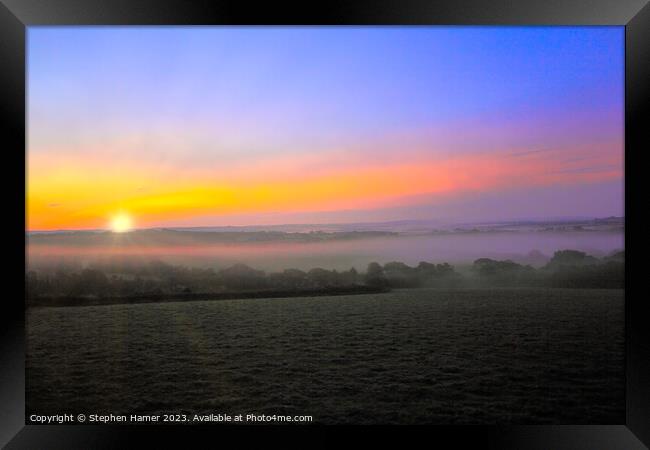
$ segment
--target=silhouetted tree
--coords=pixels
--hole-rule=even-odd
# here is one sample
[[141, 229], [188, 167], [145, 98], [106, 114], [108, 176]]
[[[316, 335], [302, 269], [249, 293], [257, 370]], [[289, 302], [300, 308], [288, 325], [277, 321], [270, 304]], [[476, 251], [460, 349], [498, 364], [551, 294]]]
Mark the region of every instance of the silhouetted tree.
[[385, 276], [390, 286], [397, 288], [417, 287], [420, 281], [418, 277], [417, 271], [413, 268], [401, 262], [389, 262], [383, 266]]
[[583, 252], [574, 250], [561, 250], [555, 252], [553, 256], [547, 265], [550, 268], [559, 268], [567, 266], [578, 266], [595, 264], [599, 261], [594, 257]]
[[446, 287], [455, 286], [459, 284], [461, 280], [461, 276], [455, 272], [454, 267], [446, 263], [438, 264], [434, 264], [426, 262], [420, 262], [416, 268], [417, 276], [418, 277], [420, 286], [441, 287]]
[[480, 258], [474, 261], [472, 268], [473, 272], [478, 275], [481, 282], [489, 285], [508, 286], [515, 286], [529, 284], [533, 282], [534, 269], [530, 266], [524, 266], [516, 263], [510, 260], [499, 261], [488, 258]]
[[243, 290], [260, 288], [265, 286], [265, 281], [264, 272], [250, 268], [249, 266], [242, 264], [235, 264], [234, 266], [220, 270], [218, 273], [219, 278], [226, 287], [230, 289], [236, 289]]
[[336, 283], [336, 277], [334, 273], [325, 269], [321, 268], [315, 268], [307, 271], [307, 277], [309, 281], [312, 286], [318, 288], [322, 288], [335, 285]]
[[388, 286], [388, 282], [385, 276], [383, 268], [379, 263], [375, 262], [371, 262], [368, 266], [365, 277], [365, 283], [370, 286], [383, 287]]
[[349, 286], [356, 285], [359, 281], [359, 276], [357, 270], [353, 267], [347, 271], [344, 271], [339, 274], [340, 284], [344, 286]]
[[621, 251], [617, 251], [613, 252], [604, 258], [606, 260], [604, 261], [615, 262], [619, 262], [624, 263], [625, 261], [625, 252], [626, 251], [622, 250]]

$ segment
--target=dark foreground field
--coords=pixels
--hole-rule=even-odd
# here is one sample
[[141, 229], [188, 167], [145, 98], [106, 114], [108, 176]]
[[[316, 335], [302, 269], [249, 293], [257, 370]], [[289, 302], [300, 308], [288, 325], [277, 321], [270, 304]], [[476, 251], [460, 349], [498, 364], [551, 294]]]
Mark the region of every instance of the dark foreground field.
[[453, 290], [413, 289], [381, 294], [308, 298], [226, 300], [222, 301], [51, 308], [32, 308], [27, 311], [27, 414], [146, 414], [150, 413], [311, 415], [316, 423], [512, 423], [601, 424], [624, 423], [624, 314], [622, 290], [569, 290], [553, 289]]

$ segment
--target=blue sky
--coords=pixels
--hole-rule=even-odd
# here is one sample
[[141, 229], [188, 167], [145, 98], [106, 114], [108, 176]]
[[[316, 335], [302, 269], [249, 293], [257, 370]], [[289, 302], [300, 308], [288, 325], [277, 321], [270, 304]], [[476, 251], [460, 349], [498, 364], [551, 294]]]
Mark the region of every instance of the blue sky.
[[[61, 163], [98, 159], [130, 164], [151, 172], [160, 160], [190, 174], [209, 165], [218, 166], [262, 159], [306, 158], [318, 152], [320, 166], [340, 165], [335, 156], [347, 151], [353, 162], [381, 158], [412, 158], [416, 164], [424, 153], [435, 158], [489, 154], [512, 153], [564, 148], [564, 159], [587, 158], [592, 151], [598, 157], [585, 166], [566, 165], [566, 170], [577, 171], [618, 164], [622, 176], [584, 179], [581, 184], [594, 184], [594, 194], [622, 189], [624, 27], [29, 27], [28, 36], [29, 159], [50, 161], [62, 154]], [[622, 212], [622, 200], [583, 213]], [[567, 204], [552, 212], [561, 215], [574, 208]], [[197, 220], [215, 220], [214, 213]], [[430, 208], [431, 216], [445, 213]], [[511, 190], [522, 187], [512, 182]]]

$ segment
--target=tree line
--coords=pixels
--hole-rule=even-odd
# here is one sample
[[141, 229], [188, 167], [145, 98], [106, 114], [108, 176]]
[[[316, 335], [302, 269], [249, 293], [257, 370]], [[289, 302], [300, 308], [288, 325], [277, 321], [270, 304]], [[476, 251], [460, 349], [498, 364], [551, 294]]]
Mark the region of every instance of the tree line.
[[325, 291], [357, 286], [365, 286], [384, 289], [430, 287], [452, 288], [459, 287], [553, 287], [576, 288], [624, 288], [624, 252], [619, 252], [601, 259], [573, 250], [557, 251], [545, 266], [537, 268], [507, 260], [480, 258], [474, 261], [470, 268], [462, 273], [449, 263], [420, 262], [416, 267], [400, 262], [370, 263], [363, 274], [353, 268], [342, 271], [315, 268], [307, 271], [292, 269], [268, 273], [240, 264], [221, 269], [188, 267], [153, 261], [143, 264], [126, 265], [113, 263], [95, 264], [82, 269], [60, 268], [50, 271], [27, 271], [26, 276], [27, 298], [52, 297], [128, 297], [142, 295], [174, 295], [178, 294], [271, 291], [295, 292], [321, 290]]

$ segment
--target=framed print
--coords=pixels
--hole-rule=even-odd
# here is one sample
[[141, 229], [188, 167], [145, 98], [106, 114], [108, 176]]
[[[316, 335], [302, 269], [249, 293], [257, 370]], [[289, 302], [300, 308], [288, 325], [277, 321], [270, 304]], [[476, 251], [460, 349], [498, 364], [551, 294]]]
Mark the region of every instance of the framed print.
[[434, 439], [500, 448], [642, 448], [650, 442], [650, 341], [645, 323], [648, 310], [639, 277], [645, 235], [640, 210], [641, 155], [646, 144], [649, 7], [642, 1], [538, 5], [480, 2], [333, 3], [312, 11], [275, 4], [255, 9], [229, 2], [50, 2], [2, 0], [2, 92], [8, 208], [6, 234], [24, 233], [24, 243], [10, 236], [7, 281], [17, 292], [7, 295], [3, 341], [2, 442], [9, 448], [59, 448], [122, 447], [134, 439], [186, 442], [194, 435], [262, 435], [279, 426], [288, 433], [336, 429], [338, 425], [415, 425]]

